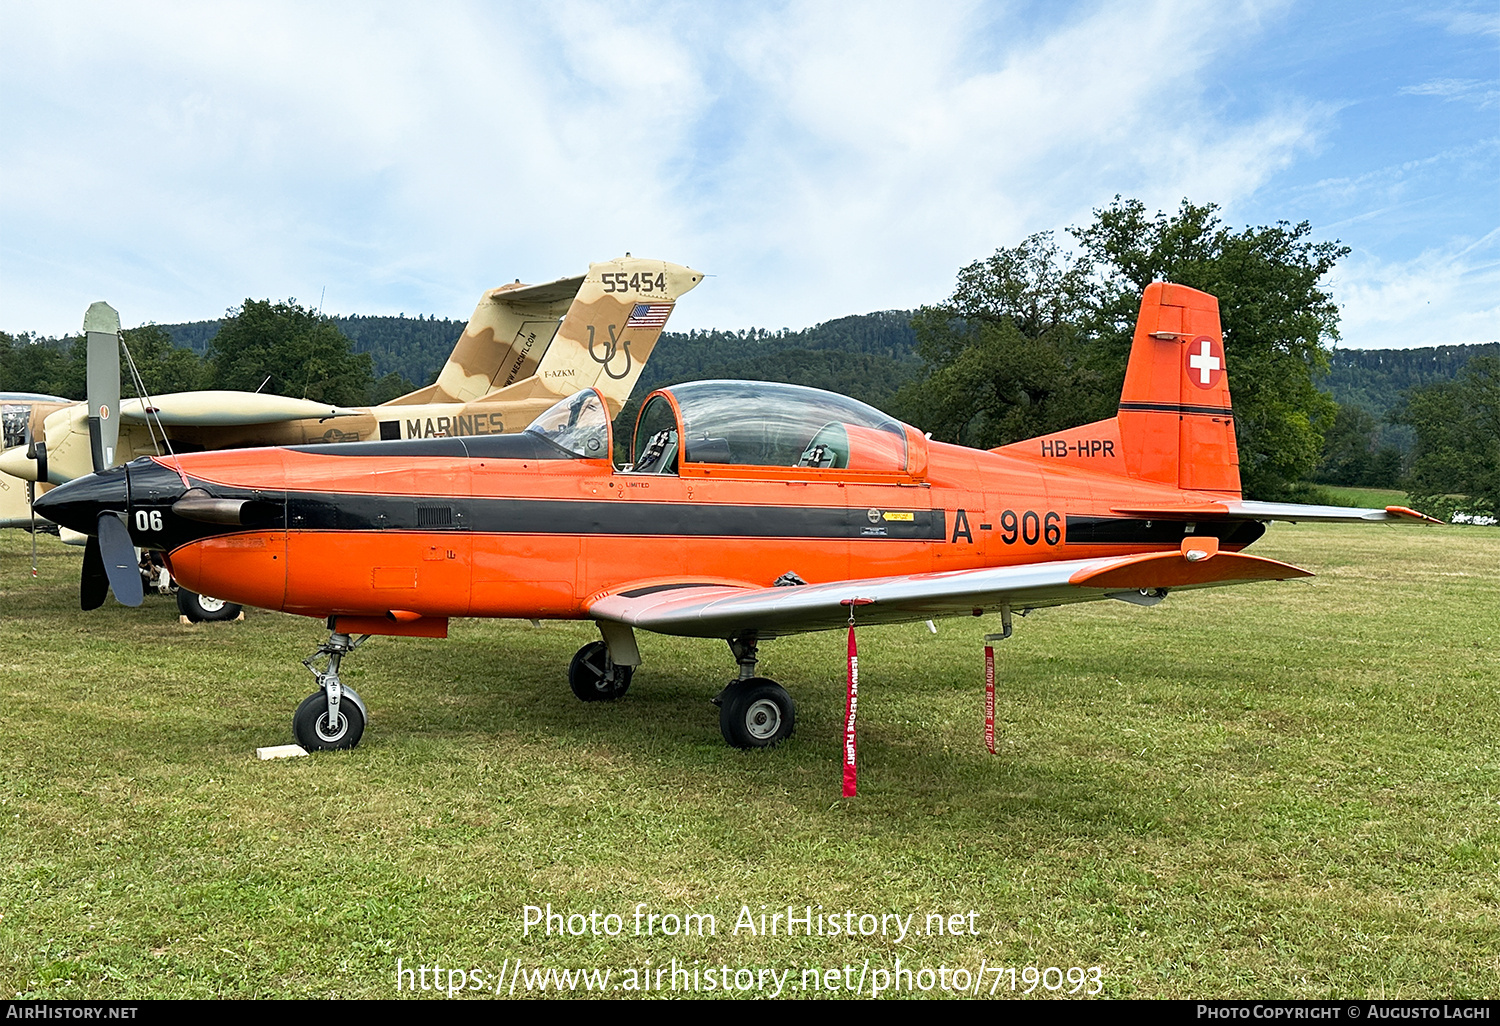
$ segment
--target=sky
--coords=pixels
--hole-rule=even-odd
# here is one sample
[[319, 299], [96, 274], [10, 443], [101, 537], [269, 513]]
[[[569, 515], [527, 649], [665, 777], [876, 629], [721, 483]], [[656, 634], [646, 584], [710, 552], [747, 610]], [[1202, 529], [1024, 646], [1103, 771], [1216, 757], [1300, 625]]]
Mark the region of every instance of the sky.
[[942, 302], [959, 268], [1041, 230], [1066, 235], [1119, 195], [1170, 212], [1183, 200], [1215, 204], [1230, 227], [1309, 221], [1313, 240], [1338, 240], [1351, 249], [1326, 282], [1340, 308], [1343, 347], [1390, 348], [1500, 340], [1500, 2], [1213, 2], [629, 3], [106, 3], [0, 0], [0, 330], [74, 334], [90, 301], [108, 299], [129, 325], [215, 318], [248, 298], [293, 299], [328, 312], [466, 318], [483, 291], [508, 281], [550, 281], [625, 252], [686, 264], [709, 275], [674, 311], [669, 328], [801, 328], [844, 315]]

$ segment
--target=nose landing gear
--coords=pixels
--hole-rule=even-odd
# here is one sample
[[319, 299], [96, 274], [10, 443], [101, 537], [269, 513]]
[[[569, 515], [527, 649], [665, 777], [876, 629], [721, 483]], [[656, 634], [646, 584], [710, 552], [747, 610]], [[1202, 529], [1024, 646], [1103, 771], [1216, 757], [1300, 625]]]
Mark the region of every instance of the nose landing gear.
[[[341, 684], [339, 670], [342, 659], [371, 636], [366, 634], [356, 638], [334, 631], [317, 652], [303, 661], [316, 680], [321, 690], [311, 695], [300, 704], [294, 715], [293, 728], [298, 744], [308, 751], [351, 748], [358, 744], [367, 721], [366, 708], [360, 696], [352, 689]], [[326, 659], [323, 670], [316, 665], [320, 656]]]

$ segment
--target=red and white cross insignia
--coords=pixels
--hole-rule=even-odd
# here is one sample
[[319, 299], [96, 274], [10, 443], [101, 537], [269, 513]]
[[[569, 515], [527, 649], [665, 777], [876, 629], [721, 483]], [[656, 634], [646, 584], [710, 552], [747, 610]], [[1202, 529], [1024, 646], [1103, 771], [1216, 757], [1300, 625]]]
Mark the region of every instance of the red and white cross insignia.
[[1208, 336], [1198, 336], [1188, 344], [1187, 367], [1188, 377], [1195, 386], [1206, 389], [1216, 385], [1222, 373], [1224, 365], [1222, 347], [1217, 341]]

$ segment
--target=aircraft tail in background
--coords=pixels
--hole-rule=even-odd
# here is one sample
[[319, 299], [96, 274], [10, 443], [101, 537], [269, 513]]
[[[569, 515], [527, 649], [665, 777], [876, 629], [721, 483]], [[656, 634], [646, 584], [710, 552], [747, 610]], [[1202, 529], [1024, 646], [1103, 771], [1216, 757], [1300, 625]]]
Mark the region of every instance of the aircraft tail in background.
[[564, 397], [584, 388], [599, 387], [615, 411], [626, 401], [678, 298], [702, 281], [702, 273], [668, 262], [627, 257], [591, 264], [587, 274], [538, 285], [509, 284], [485, 293], [435, 384], [400, 398], [387, 405], [489, 402]]

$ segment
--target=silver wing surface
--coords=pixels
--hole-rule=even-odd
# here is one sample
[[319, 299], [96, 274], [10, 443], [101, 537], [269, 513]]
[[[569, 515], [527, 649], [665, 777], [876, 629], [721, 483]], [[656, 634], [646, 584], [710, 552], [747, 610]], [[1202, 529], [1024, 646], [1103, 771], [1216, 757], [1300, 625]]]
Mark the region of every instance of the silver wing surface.
[[1301, 522], [1416, 521], [1442, 524], [1442, 521], [1405, 507], [1391, 506], [1380, 509], [1235, 500], [1214, 500], [1196, 504], [1166, 505], [1151, 508], [1115, 507], [1112, 512], [1129, 516], [1179, 520], [1214, 519]]
[[724, 638], [754, 630], [761, 638], [841, 627], [848, 622], [851, 602], [857, 603], [856, 618], [860, 624], [909, 622], [961, 615], [978, 615], [1008, 607], [1019, 610], [1109, 598], [1154, 605], [1168, 589], [1208, 587], [1310, 576], [1311, 572], [1283, 563], [1244, 554], [1190, 549], [1191, 538], [1177, 551], [1140, 555], [919, 574], [788, 587], [755, 587], [685, 581], [643, 582], [607, 594], [590, 604], [590, 617], [671, 635]]

